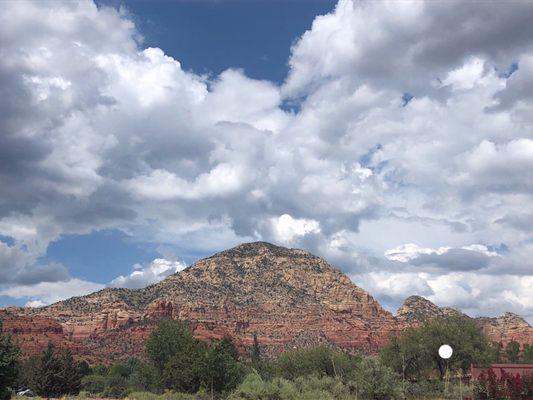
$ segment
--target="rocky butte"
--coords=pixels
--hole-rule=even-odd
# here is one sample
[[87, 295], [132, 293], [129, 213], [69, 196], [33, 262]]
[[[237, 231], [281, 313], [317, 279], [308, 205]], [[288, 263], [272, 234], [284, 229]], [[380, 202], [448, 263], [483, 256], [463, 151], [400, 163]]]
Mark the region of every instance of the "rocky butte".
[[[375, 352], [402, 329], [451, 311], [436, 306], [427, 300], [416, 296], [408, 298], [395, 317], [387, 311], [368, 293], [354, 284], [347, 276], [329, 265], [326, 261], [303, 250], [280, 247], [264, 242], [257, 242], [240, 245], [202, 260], [156, 284], [140, 289], [119, 289], [109, 288], [86, 296], [76, 297], [41, 308], [0, 308], [5, 330], [11, 332], [18, 339], [25, 354], [37, 354], [51, 341], [58, 346], [71, 349], [76, 356], [91, 362], [109, 362], [133, 356], [142, 356], [144, 341], [160, 320], [169, 318], [188, 320], [197, 338], [208, 341], [230, 335], [242, 352], [249, 351], [255, 334], [265, 352], [272, 355], [284, 350], [323, 343], [350, 351]], [[518, 316], [507, 314], [502, 317], [477, 319], [488, 335], [496, 340], [517, 339], [521, 342], [532, 342], [533, 335], [532, 328]]]
[[489, 340], [495, 342], [499, 342], [505, 345], [511, 341], [516, 341], [522, 345], [526, 343], [530, 344], [533, 343], [533, 328], [523, 318], [516, 314], [508, 312], [501, 316], [492, 318], [486, 317], [482, 317], [472, 318], [458, 310], [447, 307], [438, 307], [430, 301], [420, 296], [410, 296], [404, 302], [397, 312], [397, 318], [410, 325], [416, 325], [432, 318], [443, 318], [451, 316], [457, 316], [469, 319], [473, 319], [480, 327]]

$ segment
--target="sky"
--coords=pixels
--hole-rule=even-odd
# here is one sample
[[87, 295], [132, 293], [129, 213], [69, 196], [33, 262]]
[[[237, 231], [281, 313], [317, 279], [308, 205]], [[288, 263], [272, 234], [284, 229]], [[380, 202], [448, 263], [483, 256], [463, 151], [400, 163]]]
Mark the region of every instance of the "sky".
[[212, 0], [142, 1], [6, 1], [0, 12], [0, 305], [40, 306], [107, 287], [139, 288], [158, 281], [211, 254], [244, 242], [263, 240], [289, 247], [303, 248], [328, 260], [393, 312], [408, 295], [421, 295], [441, 306], [457, 307], [473, 316], [495, 316], [511, 310], [533, 322], [533, 24], [533, 2], [381, 1], [324, 0], [262, 1]]

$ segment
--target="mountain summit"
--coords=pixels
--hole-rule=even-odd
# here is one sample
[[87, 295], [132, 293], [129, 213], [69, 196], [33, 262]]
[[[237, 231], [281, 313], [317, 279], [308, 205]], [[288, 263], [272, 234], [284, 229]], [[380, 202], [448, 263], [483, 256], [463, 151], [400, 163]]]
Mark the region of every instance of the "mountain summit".
[[39, 319], [38, 326], [27, 325], [17, 331], [28, 351], [36, 351], [48, 341], [44, 338], [30, 339], [40, 329], [48, 329], [47, 337], [59, 345], [71, 348], [75, 354], [93, 361], [100, 361], [141, 354], [143, 342], [160, 319], [169, 318], [189, 320], [197, 338], [208, 340], [230, 335], [241, 349], [252, 346], [254, 333], [267, 353], [274, 354], [285, 349], [324, 343], [349, 350], [371, 352], [378, 350], [398, 328], [394, 317], [387, 311], [368, 293], [354, 284], [347, 276], [329, 265], [326, 261], [303, 250], [286, 248], [263, 242], [241, 244], [202, 260], [156, 284], [140, 289], [106, 289], [86, 296], [73, 298], [38, 309], [21, 309], [9, 311], [10, 318], [22, 326], [25, 318]]
[[397, 318], [387, 311], [368, 293], [354, 284], [347, 276], [331, 266], [323, 259], [303, 250], [286, 248], [263, 242], [243, 244], [204, 259], [154, 285], [141, 289], [105, 289], [86, 296], [72, 298], [41, 308], [12, 308], [0, 310], [0, 316], [4, 321], [4, 327], [21, 341], [23, 351], [28, 354], [40, 352], [50, 340], [59, 346], [70, 348], [75, 355], [91, 362], [108, 362], [118, 359], [142, 355], [144, 341], [161, 319], [173, 319], [188, 320], [196, 337], [208, 341], [230, 335], [242, 352], [250, 348], [256, 335], [266, 354], [275, 354], [284, 350], [323, 343], [350, 351], [375, 352], [403, 328], [431, 316], [441, 316], [445, 311], [422, 297], [409, 297]]

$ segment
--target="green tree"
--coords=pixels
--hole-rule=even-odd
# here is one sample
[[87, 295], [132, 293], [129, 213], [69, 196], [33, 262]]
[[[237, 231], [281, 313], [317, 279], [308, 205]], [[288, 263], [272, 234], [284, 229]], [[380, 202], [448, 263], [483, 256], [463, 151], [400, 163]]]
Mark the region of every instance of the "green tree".
[[146, 345], [146, 352], [154, 367], [157, 371], [158, 379], [157, 385], [163, 389], [171, 389], [176, 391], [193, 393], [199, 389], [201, 382], [200, 375], [203, 370], [206, 349], [204, 344], [193, 338], [192, 334], [188, 327], [187, 323], [181, 321], [169, 320], [161, 322], [148, 339]]
[[221, 393], [234, 389], [240, 382], [244, 374], [244, 370], [238, 359], [238, 353], [231, 339], [226, 337], [221, 340], [212, 344], [207, 351], [204, 366], [204, 370], [202, 374], [202, 385], [206, 388], [213, 394], [213, 392]]
[[81, 387], [82, 371], [81, 369], [83, 364], [77, 363], [75, 361], [70, 350], [65, 350], [60, 357], [60, 361], [61, 371], [60, 373], [61, 389], [62, 394], [72, 394], [74, 395], [79, 393]]
[[[467, 371], [472, 363], [487, 363], [490, 359], [490, 349], [488, 343], [479, 328], [474, 321], [459, 317], [449, 317], [451, 318], [430, 320], [420, 327], [405, 330], [396, 341], [392, 342], [382, 350], [381, 358], [385, 364], [407, 378], [428, 377], [436, 375], [443, 379], [447, 370], [456, 371]], [[454, 350], [452, 358], [444, 361], [438, 354], [438, 349], [443, 344], [449, 344]]]
[[533, 344], [529, 344], [525, 343], [524, 346], [521, 360], [523, 363], [532, 364], [533, 364]]
[[513, 340], [508, 343], [505, 349], [506, 356], [508, 361], [512, 363], [517, 363], [519, 359], [520, 351], [520, 346], [517, 342]]
[[11, 335], [5, 334], [3, 332], [3, 324], [0, 319], [0, 400], [5, 400], [11, 397], [10, 389], [17, 379], [17, 368], [18, 366], [20, 353], [18, 347], [13, 342]]
[[489, 345], [488, 354], [488, 362], [493, 363], [497, 363], [501, 362], [501, 361], [503, 346], [501, 342], [493, 342]]
[[59, 397], [65, 395], [74, 395], [79, 393], [81, 386], [81, 380], [83, 376], [83, 370], [87, 367], [82, 363], [76, 363], [69, 349], [61, 352], [57, 353], [53, 344], [50, 341], [47, 348], [40, 357], [29, 359], [28, 364], [32, 365], [31, 371], [31, 375], [28, 379], [29, 386], [39, 395], [45, 397]]
[[46, 350], [42, 353], [41, 357], [36, 360], [32, 385], [32, 389], [40, 396], [45, 397], [60, 397], [62, 394], [62, 387], [63, 381], [61, 375], [63, 371], [62, 369], [61, 360], [56, 356], [53, 344], [49, 342]]
[[410, 328], [402, 332], [399, 338], [394, 337], [389, 344], [382, 349], [380, 356], [383, 363], [391, 368], [399, 374], [403, 380], [415, 378], [425, 374], [425, 371], [430, 368], [427, 358], [427, 352], [423, 347], [422, 333], [420, 329]]

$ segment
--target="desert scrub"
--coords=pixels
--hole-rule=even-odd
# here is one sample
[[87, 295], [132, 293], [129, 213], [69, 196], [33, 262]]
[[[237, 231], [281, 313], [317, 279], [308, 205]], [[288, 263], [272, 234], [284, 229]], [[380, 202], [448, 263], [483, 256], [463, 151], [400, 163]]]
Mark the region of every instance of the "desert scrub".
[[282, 378], [275, 378], [271, 380], [263, 380], [257, 373], [251, 373], [246, 378], [242, 384], [228, 397], [228, 400], [336, 400], [355, 400], [356, 398], [349, 385], [343, 384], [340, 380], [329, 377], [320, 377], [316, 376], [306, 377], [300, 377], [292, 381]]
[[196, 394], [179, 393], [168, 391], [162, 394], [156, 394], [149, 392], [133, 392], [128, 395], [125, 399], [132, 400], [207, 400], [211, 398], [205, 391], [201, 391]]

